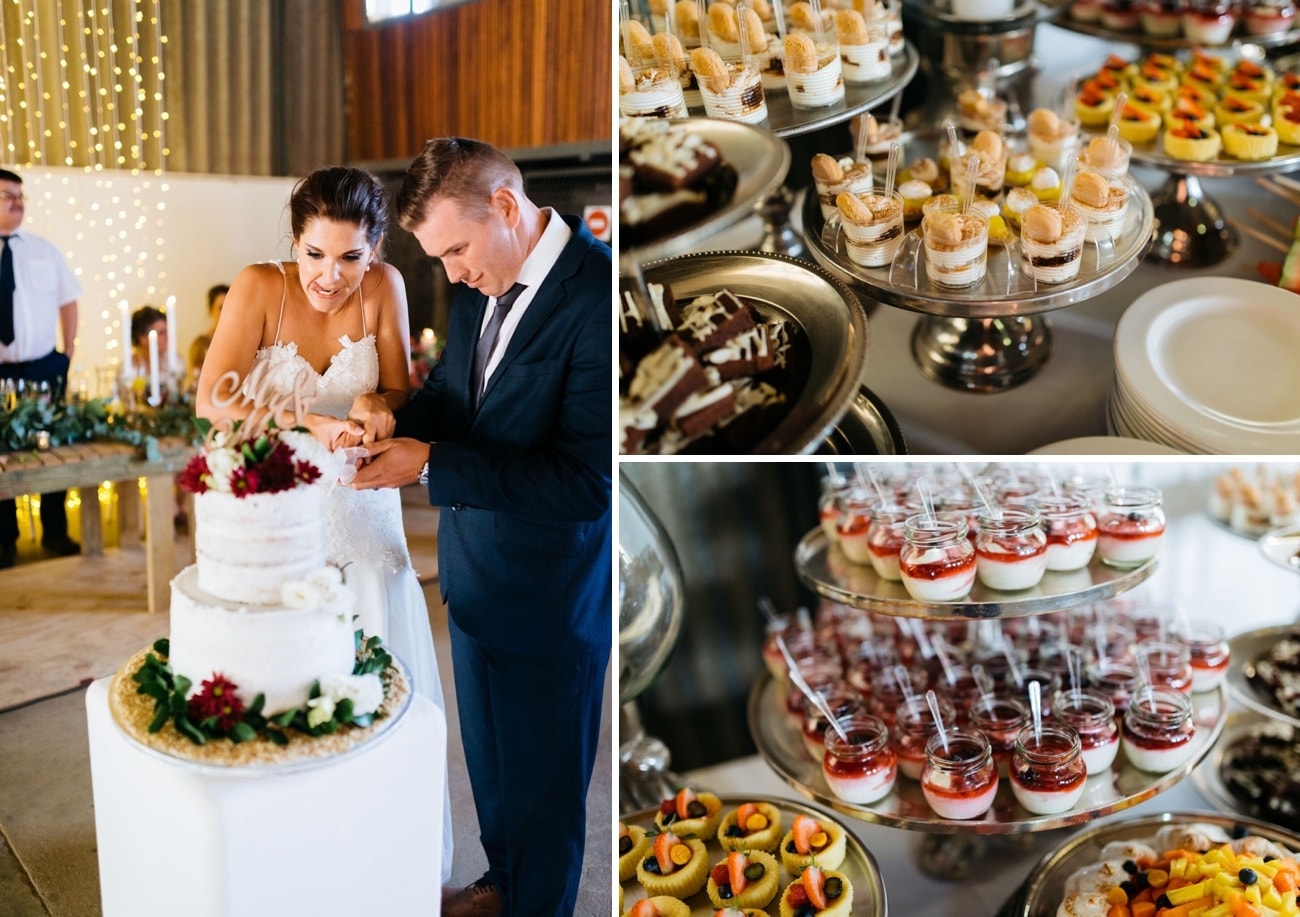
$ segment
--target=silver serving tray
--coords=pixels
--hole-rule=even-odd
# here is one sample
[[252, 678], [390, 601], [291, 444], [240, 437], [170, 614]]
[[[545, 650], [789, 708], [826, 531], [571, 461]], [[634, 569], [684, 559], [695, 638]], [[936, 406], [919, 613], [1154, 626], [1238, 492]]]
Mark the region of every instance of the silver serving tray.
[[912, 43], [905, 41], [904, 53], [891, 56], [891, 74], [883, 79], [863, 84], [845, 83], [845, 99], [833, 105], [815, 109], [799, 109], [791, 105], [787, 91], [765, 90], [769, 118], [761, 125], [781, 137], [797, 136], [840, 124], [853, 116], [875, 108], [890, 100], [904, 89], [916, 74], [919, 63], [919, 55]]
[[[1300, 166], [1300, 148], [1279, 142], [1277, 153], [1268, 160], [1255, 161], [1241, 160], [1223, 155], [1208, 161], [1195, 161], [1178, 159], [1165, 154], [1163, 147], [1164, 128], [1152, 141], [1132, 144], [1131, 162], [1179, 175], [1191, 175], [1204, 178], [1223, 178], [1248, 175], [1263, 175], [1290, 171]], [[1104, 136], [1104, 133], [1082, 133], [1085, 137]]]
[[[861, 917], [886, 917], [888, 910], [885, 886], [874, 858], [846, 826], [840, 825], [845, 834], [847, 847], [845, 861], [837, 870], [848, 878], [854, 890], [852, 913]], [[731, 794], [719, 796], [725, 812], [747, 802], [765, 802], [778, 808], [782, 815], [783, 832], [788, 829], [797, 814], [803, 814], [821, 821], [838, 822], [826, 813], [791, 800]], [[684, 901], [692, 908], [692, 917], [712, 917], [715, 910], [704, 889]], [[644, 890], [634, 877], [622, 884], [624, 895], [621, 913], [627, 913], [635, 903], [645, 897]], [[653, 826], [657, 808], [650, 808], [622, 817], [622, 823], [648, 829]], [[712, 867], [722, 861], [726, 853], [715, 838], [704, 838]], [[765, 910], [774, 910], [781, 894], [794, 878], [782, 866], [778, 894]]]
[[1264, 557], [1277, 566], [1296, 574], [1300, 574], [1300, 528], [1289, 526], [1267, 532], [1258, 538], [1258, 545]]
[[1139, 29], [1121, 32], [1105, 28], [1099, 22], [1085, 23], [1069, 19], [1067, 15], [1055, 20], [1055, 25], [1068, 30], [1102, 39], [1112, 43], [1136, 45], [1146, 51], [1156, 51], [1169, 52], [1200, 47], [1238, 48], [1243, 45], [1252, 45], [1263, 48], [1285, 45], [1300, 41], [1300, 29], [1292, 29], [1271, 35], [1247, 35], [1239, 23], [1226, 44], [1220, 46], [1208, 45], [1202, 42], [1195, 42], [1183, 36], [1163, 37], [1149, 35]]
[[906, 455], [907, 448], [902, 432], [891, 413], [875, 394], [863, 385], [840, 420], [826, 436], [817, 450], [817, 454], [852, 456], [877, 455]]
[[1191, 758], [1180, 767], [1164, 774], [1148, 774], [1130, 766], [1121, 748], [1108, 774], [1090, 777], [1081, 800], [1073, 810], [1057, 815], [1033, 815], [1016, 803], [1009, 780], [1001, 779], [993, 807], [981, 818], [969, 820], [942, 819], [929, 808], [918, 782], [900, 775], [890, 795], [868, 806], [845, 803], [832, 793], [824, 780], [820, 761], [813, 761], [804, 746], [799, 725], [785, 708], [785, 686], [764, 673], [749, 692], [748, 713], [750, 731], [760, 754], [780, 777], [807, 798], [835, 810], [872, 823], [933, 833], [1016, 834], [1055, 829], [1083, 823], [1137, 804], [1172, 786], [1189, 774], [1215, 743], [1227, 717], [1227, 697], [1224, 689], [1192, 695], [1196, 727]]
[[675, 120], [674, 124], [698, 134], [718, 147], [726, 161], [738, 172], [738, 183], [730, 202], [704, 219], [683, 228], [680, 232], [634, 248], [622, 249], [620, 257], [638, 263], [666, 258], [692, 251], [727, 228], [754, 214], [756, 206], [780, 187], [791, 164], [791, 154], [787, 144], [769, 131], [742, 123], [717, 119], [693, 118]]
[[832, 544], [821, 529], [817, 528], [806, 534], [795, 548], [794, 561], [799, 578], [819, 595], [855, 607], [897, 616], [923, 618], [969, 618], [1020, 617], [1061, 610], [1113, 597], [1145, 581], [1156, 569], [1158, 559], [1153, 559], [1136, 568], [1120, 569], [1104, 565], [1096, 555], [1087, 567], [1079, 571], [1047, 572], [1038, 587], [1014, 592], [1002, 592], [985, 587], [978, 579], [965, 599], [949, 602], [925, 602], [912, 598], [902, 583], [882, 579], [871, 566], [851, 563], [837, 544]]
[[[891, 266], [871, 269], [855, 263], [849, 256], [838, 213], [824, 219], [817, 194], [805, 193], [802, 214], [805, 241], [813, 258], [837, 278], [887, 304], [930, 315], [970, 319], [1021, 317], [1051, 311], [1093, 298], [1117, 285], [1136, 269], [1154, 236], [1154, 209], [1149, 193], [1130, 176], [1126, 176], [1130, 196], [1124, 229], [1112, 252], [1102, 256], [1094, 244], [1084, 244], [1079, 274], [1075, 280], [1055, 285], [1038, 285], [1019, 270], [1019, 240], [1008, 246], [989, 247], [986, 278], [974, 286], [956, 290], [935, 286], [926, 276], [919, 224], [907, 232]], [[938, 141], [931, 136], [908, 142], [907, 158], [933, 152]]]
[[865, 313], [853, 292], [813, 264], [781, 255], [759, 252], [705, 252], [644, 265], [643, 272], [647, 282], [669, 284], [679, 302], [726, 288], [751, 301], [766, 319], [783, 318], [796, 323], [811, 349], [810, 373], [800, 396], [777, 426], [750, 451], [762, 454], [803, 454], [813, 452], [841, 420], [858, 393], [868, 347], [868, 331]]
[[[1234, 710], [1229, 716], [1221, 737], [1208, 757], [1192, 774], [1192, 783], [1203, 796], [1218, 809], [1230, 815], [1242, 812], [1249, 804], [1232, 794], [1224, 782], [1223, 769], [1228, 754], [1240, 743], [1248, 739], [1267, 734], [1275, 735], [1289, 741], [1297, 741], [1300, 737], [1292, 726], [1250, 711]], [[1267, 822], [1267, 813], [1261, 813], [1255, 816]]]
[[1205, 823], [1217, 825], [1230, 834], [1235, 827], [1244, 826], [1253, 834], [1271, 840], [1292, 851], [1300, 850], [1300, 836], [1255, 819], [1237, 816], [1231, 817], [1215, 813], [1188, 812], [1184, 813], [1167, 813], [1105, 824], [1078, 834], [1039, 861], [1032, 870], [1013, 914], [1017, 917], [1054, 917], [1063, 895], [1066, 881], [1075, 871], [1098, 861], [1102, 847], [1113, 841], [1150, 839], [1164, 826], [1174, 824]]
[[1300, 625], [1282, 625], [1256, 629], [1234, 636], [1229, 640], [1230, 658], [1226, 681], [1234, 698], [1250, 709], [1262, 715], [1295, 727], [1300, 727], [1300, 720], [1279, 709], [1272, 699], [1257, 690], [1250, 680], [1255, 670], [1255, 663], [1263, 656], [1284, 636], [1300, 631]]

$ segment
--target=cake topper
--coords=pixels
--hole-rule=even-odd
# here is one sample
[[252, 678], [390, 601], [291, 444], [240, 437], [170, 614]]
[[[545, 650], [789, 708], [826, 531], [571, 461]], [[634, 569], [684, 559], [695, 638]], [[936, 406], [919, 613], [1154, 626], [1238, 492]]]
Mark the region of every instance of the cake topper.
[[[282, 427], [278, 419], [284, 412], [290, 415], [291, 421], [286, 428], [301, 426], [317, 396], [312, 373], [308, 367], [302, 367], [293, 375], [291, 386], [285, 391], [269, 375], [271, 366], [264, 361], [255, 364], [241, 385], [240, 374], [234, 370], [227, 371], [216, 379], [209, 396], [210, 401], [215, 408], [222, 409], [237, 405], [249, 407], [249, 412], [238, 425], [240, 440], [253, 441], [265, 435], [274, 427]], [[234, 434], [237, 421], [233, 418], [224, 418], [213, 423], [205, 438], [205, 446], [210, 446], [217, 433]]]

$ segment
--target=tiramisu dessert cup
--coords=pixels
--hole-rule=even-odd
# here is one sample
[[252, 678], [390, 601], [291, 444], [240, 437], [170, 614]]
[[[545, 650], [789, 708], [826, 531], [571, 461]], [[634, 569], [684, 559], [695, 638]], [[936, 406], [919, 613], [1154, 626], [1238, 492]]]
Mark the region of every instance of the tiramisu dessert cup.
[[852, 9], [842, 9], [835, 12], [835, 31], [839, 46], [843, 78], [846, 83], [866, 83], [888, 78], [892, 71], [892, 64], [887, 23], [882, 19], [867, 21], [862, 14]]
[[620, 113], [625, 116], [634, 117], [683, 118], [688, 114], [679, 76], [670, 69], [655, 66], [632, 68], [625, 59], [620, 58], [619, 94]]
[[833, 40], [827, 40], [818, 45], [812, 36], [801, 33], [786, 34], [783, 41], [788, 95], [792, 106], [799, 109], [817, 109], [836, 104], [845, 98], [845, 87], [838, 44]]
[[946, 738], [937, 733], [930, 738], [926, 747], [927, 760], [920, 777], [923, 794], [931, 809], [941, 818], [953, 820], [970, 820], [984, 815], [992, 805], [997, 792], [999, 778], [989, 741], [983, 734], [973, 730], [946, 729]]
[[988, 223], [986, 218], [974, 212], [964, 214], [955, 208], [941, 209], [935, 208], [922, 219], [922, 234], [927, 275], [931, 283], [943, 288], [962, 288], [975, 285], [984, 278], [987, 267]]
[[1022, 216], [1021, 235], [1021, 271], [1027, 276], [1033, 277], [1038, 283], [1057, 284], [1074, 280], [1079, 272], [1088, 222], [1081, 210], [1074, 206], [1063, 208], [1039, 203], [1031, 206]]
[[980, 515], [980, 529], [975, 546], [978, 579], [988, 588], [1002, 591], [1017, 591], [1032, 588], [1041, 582], [1047, 563], [1047, 540], [1039, 513], [1034, 508], [1004, 509]]
[[[959, 156], [951, 169], [952, 191], [963, 201], [970, 194], [995, 197], [1002, 191], [1005, 183], [1007, 155], [1006, 147], [1000, 135], [993, 131], [985, 130], [979, 132], [972, 142], [969, 150]], [[976, 160], [973, 189], [968, 188], [971, 160]]]
[[1037, 160], [1059, 172], [1063, 169], [1069, 154], [1075, 152], [1078, 145], [1079, 122], [1077, 116], [1065, 120], [1052, 110], [1040, 108], [1032, 111], [1027, 121], [1029, 151]]
[[1080, 152], [1078, 166], [1112, 178], [1128, 173], [1133, 144], [1121, 137], [1117, 138], [1112, 142], [1109, 137], [1092, 137]]
[[1105, 505], [1098, 519], [1099, 538], [1097, 551], [1102, 560], [1109, 565], [1119, 567], [1137, 567], [1158, 555], [1165, 529], [1165, 519], [1160, 491], [1154, 488], [1138, 487], [1109, 489], [1105, 495]]
[[830, 790], [841, 800], [855, 804], [868, 804], [880, 800], [892, 790], [897, 776], [897, 758], [889, 740], [889, 730], [880, 718], [868, 714], [854, 714], [835, 721], [847, 737], [843, 739], [834, 727], [825, 732], [825, 750], [822, 760], [823, 775]]
[[1086, 219], [1085, 241], [1092, 243], [1115, 243], [1123, 232], [1127, 212], [1129, 193], [1127, 181], [1124, 177], [1110, 177], [1091, 169], [1081, 168], [1075, 178], [1071, 192], [1071, 204], [1081, 212]]
[[953, 517], [937, 517], [920, 514], [909, 519], [905, 528], [905, 543], [900, 552], [900, 573], [904, 586], [913, 598], [923, 602], [948, 602], [963, 598], [969, 593], [976, 574], [975, 553], [967, 538], [967, 527], [964, 519]]
[[850, 259], [866, 267], [883, 267], [890, 264], [902, 241], [904, 231], [903, 222], [904, 207], [902, 197], [895, 189], [887, 195], [878, 191], [861, 195], [842, 193], [836, 199]]
[[835, 158], [823, 153], [813, 155], [811, 166], [815, 186], [824, 219], [829, 219], [836, 211], [836, 201], [839, 194], [844, 193], [859, 195], [872, 191], [874, 185], [871, 162], [855, 162], [851, 157]]
[[713, 2], [708, 5], [707, 22], [707, 45], [724, 58], [739, 58], [741, 54], [739, 31], [740, 24], [734, 4]]
[[[895, 142], [902, 144], [903, 124], [901, 118], [895, 117], [881, 121], [869, 113], [853, 118], [850, 123], [850, 130], [856, 149], [861, 149], [869, 160], [883, 162], [887, 160], [891, 146]], [[913, 174], [912, 177], [930, 183], [931, 176]], [[939, 171], [936, 166], [933, 178], [937, 180]], [[867, 132], [865, 138], [860, 135], [863, 131]]]
[[670, 32], [659, 32], [653, 39], [656, 60], [661, 68], [667, 69], [670, 67], [676, 71], [682, 90], [684, 102], [688, 109], [700, 109], [703, 105], [698, 84], [690, 67], [690, 59], [677, 36]]
[[710, 48], [699, 48], [691, 51], [691, 62], [700, 90], [706, 114], [710, 117], [737, 121], [750, 124], [757, 124], [767, 120], [768, 112], [759, 69], [755, 61], [726, 61]]
[[973, 133], [983, 130], [1001, 131], [1006, 121], [1008, 103], [1003, 99], [987, 97], [977, 89], [966, 89], [959, 93], [957, 101], [959, 126], [964, 132]]

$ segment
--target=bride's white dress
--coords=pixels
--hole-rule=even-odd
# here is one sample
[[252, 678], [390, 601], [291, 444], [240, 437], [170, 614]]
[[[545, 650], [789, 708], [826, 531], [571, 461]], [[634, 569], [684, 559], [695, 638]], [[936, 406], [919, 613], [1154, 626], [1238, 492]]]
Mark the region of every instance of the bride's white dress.
[[[334, 483], [326, 498], [327, 555], [329, 562], [342, 568], [345, 582], [356, 598], [357, 625], [368, 636], [377, 634], [406, 667], [417, 691], [446, 711], [425, 598], [411, 563], [404, 532], [400, 495], [397, 489], [359, 490]], [[258, 349], [253, 368], [265, 363], [266, 378], [274, 380], [276, 391], [289, 392], [303, 376], [316, 382], [311, 412], [345, 419], [358, 395], [378, 390], [379, 362], [375, 333], [366, 333], [362, 308], [363, 336], [354, 342], [347, 334], [339, 339], [340, 348], [322, 375], [299, 353], [296, 342], [280, 343], [278, 324], [276, 342]], [[443, 884], [450, 879], [452, 855], [452, 828], [449, 795], [444, 791]]]

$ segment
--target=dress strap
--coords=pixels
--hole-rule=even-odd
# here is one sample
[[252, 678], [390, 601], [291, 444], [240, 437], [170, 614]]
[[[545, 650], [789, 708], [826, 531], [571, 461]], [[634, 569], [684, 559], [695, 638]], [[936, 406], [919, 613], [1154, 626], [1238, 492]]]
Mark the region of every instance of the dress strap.
[[273, 262], [280, 272], [284, 281], [284, 287], [282, 291], [282, 298], [280, 306], [280, 311], [276, 330], [274, 343], [279, 345], [280, 331], [282, 325], [284, 309], [287, 298], [287, 273], [281, 261], [277, 259]]
[[362, 281], [358, 288], [358, 293], [361, 313], [362, 325], [362, 338], [366, 337], [367, 331], [366, 320], [364, 308], [364, 274]]

